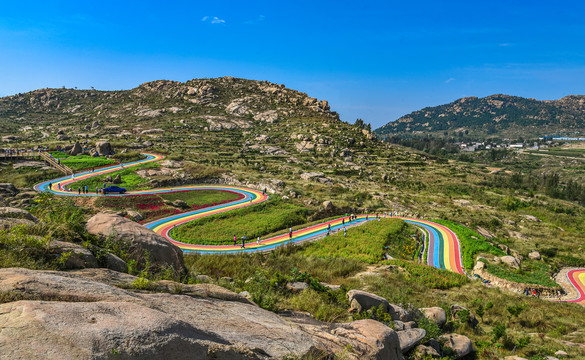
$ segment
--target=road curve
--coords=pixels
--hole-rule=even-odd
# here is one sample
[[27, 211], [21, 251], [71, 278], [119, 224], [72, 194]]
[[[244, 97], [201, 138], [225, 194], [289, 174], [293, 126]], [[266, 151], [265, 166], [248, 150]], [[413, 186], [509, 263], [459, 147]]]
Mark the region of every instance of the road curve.
[[[374, 214], [357, 215], [355, 219], [350, 222], [349, 217], [342, 217], [294, 231], [291, 236], [287, 233], [262, 240], [260, 243], [255, 242], [249, 243], [242, 249], [240, 242], [236, 245], [198, 245], [179, 242], [172, 238], [170, 234], [173, 227], [205, 217], [260, 203], [269, 199], [266, 195], [257, 190], [242, 187], [225, 185], [188, 185], [182, 186], [136, 191], [129, 191], [126, 195], [137, 195], [208, 189], [232, 191], [242, 195], [242, 199], [211, 207], [170, 216], [145, 224], [149, 228], [166, 238], [187, 253], [230, 253], [268, 251], [289, 243], [298, 243], [326, 236], [329, 227], [331, 232], [341, 231], [345, 227], [351, 227], [362, 224], [375, 218]], [[410, 218], [400, 218], [422, 229], [428, 234], [428, 242], [429, 246], [427, 264], [440, 268], [462, 273], [459, 241], [454, 233], [444, 226], [429, 221]], [[103, 167], [93, 172], [87, 171], [38, 184], [34, 187], [38, 192], [45, 191], [64, 196], [84, 196], [89, 197], [104, 196], [96, 194], [90, 190], [90, 194], [80, 194], [75, 191], [64, 191], [65, 187], [70, 189], [75, 182], [91, 177], [100, 176], [117, 171], [123, 168], [128, 168], [165, 159], [162, 155], [145, 153], [145, 159], [129, 163]], [[122, 196], [113, 194], [107, 196]], [[53, 187], [48, 188], [51, 182]]]
[[574, 287], [578, 294], [578, 295], [575, 299], [562, 300], [563, 302], [578, 303], [585, 305], [585, 269], [575, 269], [567, 272], [566, 276], [571, 285]]
[[[261, 191], [237, 186], [223, 185], [188, 185], [182, 186], [135, 191], [130, 191], [123, 195], [107, 195], [111, 196], [140, 195], [182, 191], [203, 190], [221, 190], [235, 192], [244, 197], [234, 201], [202, 209], [174, 215], [145, 224], [149, 228], [166, 238], [187, 253], [234, 253], [264, 251], [270, 251], [283, 245], [313, 240], [326, 236], [328, 231], [334, 232], [343, 230], [343, 227], [353, 227], [375, 219], [377, 215], [371, 214], [357, 215], [355, 219], [350, 222], [349, 217], [342, 217], [293, 231], [291, 236], [287, 233], [256, 242], [249, 243], [242, 249], [241, 244], [233, 245], [199, 245], [184, 243], [174, 240], [170, 234], [173, 227], [205, 217], [257, 204], [267, 200], [268, 196]], [[396, 217], [422, 229], [427, 239], [427, 254], [426, 263], [431, 266], [452, 271], [461, 274], [465, 274], [462, 267], [460, 242], [455, 233], [445, 226], [430, 221], [404, 217]], [[104, 175], [123, 169], [161, 160], [165, 157], [157, 154], [145, 153], [145, 159], [129, 163], [109, 166], [101, 168], [93, 172], [85, 171], [77, 174], [39, 183], [33, 187], [38, 192], [49, 192], [62, 196], [104, 196], [91, 192], [87, 194], [80, 194], [74, 191], [65, 191], [64, 188], [70, 188], [73, 183], [87, 178]], [[585, 269], [575, 269], [567, 272], [567, 279], [577, 292], [578, 297], [561, 301], [585, 304]], [[53, 185], [50, 189], [49, 183]]]

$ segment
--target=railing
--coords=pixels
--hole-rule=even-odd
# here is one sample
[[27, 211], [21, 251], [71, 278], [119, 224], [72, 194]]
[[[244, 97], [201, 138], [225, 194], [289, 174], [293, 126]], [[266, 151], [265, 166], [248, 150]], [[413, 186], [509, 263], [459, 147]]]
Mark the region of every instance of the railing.
[[73, 174], [73, 170], [68, 167], [67, 166], [62, 164], [50, 155], [49, 153], [45, 152], [40, 152], [39, 154], [41, 158], [47, 162], [50, 165], [56, 169], [62, 172], [66, 175], [71, 175]]

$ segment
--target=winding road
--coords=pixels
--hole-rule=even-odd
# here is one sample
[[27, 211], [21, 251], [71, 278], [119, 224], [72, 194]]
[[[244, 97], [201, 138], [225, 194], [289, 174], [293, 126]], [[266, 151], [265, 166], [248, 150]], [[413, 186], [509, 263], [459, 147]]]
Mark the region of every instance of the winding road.
[[[353, 227], [376, 219], [376, 214], [367, 214], [357, 215], [355, 219], [350, 222], [349, 217], [342, 217], [293, 231], [291, 238], [287, 233], [256, 242], [247, 243], [244, 249], [240, 244], [235, 245], [199, 245], [180, 242], [173, 239], [170, 234], [173, 227], [205, 217], [257, 204], [267, 200], [268, 196], [261, 191], [237, 186], [223, 185], [187, 185], [182, 186], [135, 191], [130, 191], [123, 195], [107, 195], [112, 196], [139, 195], [198, 190], [221, 190], [234, 192], [240, 194], [243, 198], [231, 202], [184, 213], [174, 215], [151, 222], [144, 225], [167, 239], [187, 253], [232, 253], [270, 251], [286, 244], [303, 242], [317, 239], [326, 236], [329, 225], [332, 232], [342, 231], [344, 227]], [[431, 266], [452, 271], [461, 274], [465, 274], [462, 266], [460, 242], [455, 233], [445, 226], [430, 221], [404, 217], [396, 217], [419, 228], [425, 233], [427, 250], [426, 263]], [[84, 196], [88, 197], [103, 196], [94, 193], [80, 194], [62, 189], [71, 187], [75, 182], [91, 177], [100, 176], [117, 171], [123, 168], [128, 168], [152, 162], [163, 160], [164, 156], [156, 154], [145, 153], [145, 159], [129, 163], [109, 166], [101, 168], [93, 172], [84, 172], [40, 183], [34, 186], [35, 190], [40, 192], [47, 191], [57, 195], [66, 196]], [[578, 297], [567, 302], [585, 302], [585, 269], [578, 269], [567, 273], [568, 280], [578, 293]], [[49, 190], [49, 183], [54, 184]]]

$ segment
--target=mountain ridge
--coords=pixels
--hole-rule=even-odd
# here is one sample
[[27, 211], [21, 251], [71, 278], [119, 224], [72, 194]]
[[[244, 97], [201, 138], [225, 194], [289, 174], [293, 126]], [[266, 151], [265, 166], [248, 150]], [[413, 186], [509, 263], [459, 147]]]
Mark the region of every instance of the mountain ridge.
[[377, 129], [373, 132], [379, 137], [429, 134], [434, 135], [453, 135], [453, 132], [464, 132], [471, 138], [529, 136], [551, 135], [556, 132], [585, 131], [585, 95], [569, 95], [556, 100], [542, 100], [502, 94], [495, 94], [483, 98], [475, 97], [464, 97], [447, 104], [431, 107], [427, 107], [404, 116]]

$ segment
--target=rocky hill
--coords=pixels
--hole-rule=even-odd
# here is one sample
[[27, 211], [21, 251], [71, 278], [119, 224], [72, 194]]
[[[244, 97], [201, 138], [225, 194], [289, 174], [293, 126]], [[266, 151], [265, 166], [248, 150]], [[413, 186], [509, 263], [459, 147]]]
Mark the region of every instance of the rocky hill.
[[256, 122], [267, 122], [272, 123], [283, 117], [298, 116], [321, 116], [332, 119], [338, 119], [338, 114], [331, 112], [327, 100], [320, 101], [297, 91], [288, 89], [283, 85], [268, 82], [225, 77], [216, 79], [194, 79], [184, 83], [162, 80], [145, 83], [134, 89], [125, 91], [108, 91], [64, 89], [42, 89], [6, 97], [0, 99], [0, 120], [5, 125], [1, 131], [5, 133], [12, 131], [17, 127], [57, 123], [71, 125], [83, 125], [88, 132], [98, 123], [111, 123], [122, 126], [119, 122], [122, 118], [125, 124], [137, 123], [144, 124], [151, 124], [162, 118], [167, 119], [171, 118], [191, 123], [195, 122], [211, 130], [238, 128], [249, 128]]
[[585, 131], [585, 96], [577, 95], [567, 96], [558, 100], [547, 101], [497, 94], [483, 98], [471, 97], [459, 99], [451, 103], [434, 107], [429, 107], [413, 112], [383, 126], [374, 132], [380, 137], [395, 135], [416, 135], [427, 134], [456, 136], [461, 132], [471, 138], [480, 139], [487, 137], [512, 137], [552, 135], [563, 132]]

